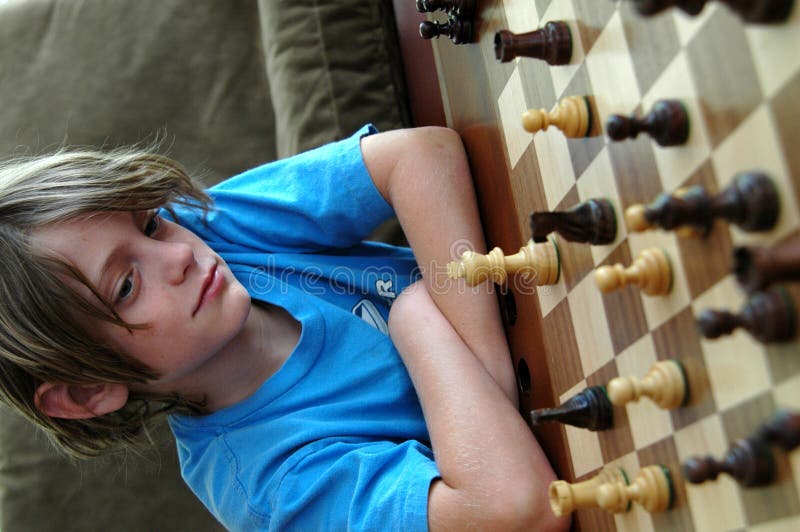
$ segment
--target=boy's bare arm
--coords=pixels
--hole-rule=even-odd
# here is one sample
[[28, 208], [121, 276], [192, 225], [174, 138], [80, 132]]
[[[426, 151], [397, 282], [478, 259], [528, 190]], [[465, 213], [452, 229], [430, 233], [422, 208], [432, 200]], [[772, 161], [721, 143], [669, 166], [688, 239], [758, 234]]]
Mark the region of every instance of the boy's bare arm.
[[514, 406], [433, 302], [424, 285], [417, 283], [404, 292], [391, 309], [389, 324], [390, 333], [408, 370], [421, 401], [441, 479], [434, 482], [429, 493], [429, 523], [431, 530], [551, 530], [567, 528], [569, 520], [556, 518], [549, 509], [548, 487], [554, 475], [543, 453]]
[[457, 257], [452, 252], [468, 247], [481, 253], [485, 252], [485, 241], [478, 213], [476, 198], [466, 155], [460, 138], [456, 132], [445, 128], [427, 127], [386, 132], [364, 138], [361, 143], [364, 160], [379, 191], [393, 207], [421, 268], [427, 288], [436, 304], [473, 353], [478, 357], [512, 402], [517, 403], [517, 389], [509, 352], [499, 313], [497, 298], [488, 284], [474, 288], [466, 286], [463, 280], [453, 281], [447, 279], [446, 264]]

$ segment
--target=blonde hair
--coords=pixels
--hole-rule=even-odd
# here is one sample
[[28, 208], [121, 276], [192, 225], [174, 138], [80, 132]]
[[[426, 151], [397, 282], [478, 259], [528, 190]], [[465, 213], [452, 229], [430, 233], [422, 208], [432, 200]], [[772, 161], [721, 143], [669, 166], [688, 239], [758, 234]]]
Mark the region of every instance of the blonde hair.
[[[212, 201], [191, 179], [180, 165], [166, 157], [152, 153], [151, 149], [124, 148], [105, 152], [88, 150], [62, 150], [47, 156], [17, 158], [0, 163], [0, 400], [12, 406], [43, 429], [57, 446], [74, 456], [94, 456], [119, 444], [138, 440], [149, 419], [162, 412], [177, 408], [192, 408], [178, 398], [154, 398], [132, 394], [127, 405], [117, 412], [84, 420], [60, 419], [46, 416], [34, 404], [34, 393], [39, 383], [51, 381], [72, 384], [125, 383], [143, 382], [158, 377], [152, 369], [115, 348], [92, 332], [91, 324], [98, 318], [131, 329], [143, 326], [125, 323], [77, 268], [32, 245], [30, 236], [33, 229], [95, 212], [147, 210], [177, 204], [189, 205], [207, 211]], [[100, 303], [89, 300], [62, 280], [64, 275], [70, 276], [89, 288]]]

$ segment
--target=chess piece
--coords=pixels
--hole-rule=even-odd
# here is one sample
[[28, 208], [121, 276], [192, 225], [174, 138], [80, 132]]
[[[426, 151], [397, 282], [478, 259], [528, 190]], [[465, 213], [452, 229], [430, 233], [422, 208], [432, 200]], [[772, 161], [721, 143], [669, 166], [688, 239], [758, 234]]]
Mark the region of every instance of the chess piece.
[[672, 283], [672, 268], [666, 252], [658, 248], [648, 248], [641, 252], [630, 267], [626, 268], [619, 263], [612, 266], [603, 266], [597, 269], [594, 275], [595, 283], [602, 292], [607, 293], [631, 284], [637, 285], [645, 294], [653, 296], [658, 295], [665, 295], [670, 292]]
[[759, 427], [754, 438], [764, 442], [777, 444], [785, 451], [789, 452], [800, 446], [800, 413], [794, 412], [787, 410], [781, 410], [774, 415], [772, 419], [768, 420]]
[[508, 62], [517, 57], [530, 57], [544, 60], [551, 65], [565, 65], [570, 62], [572, 54], [572, 41], [571, 32], [568, 25], [563, 22], [548, 22], [543, 28], [522, 34], [516, 34], [504, 29], [497, 32], [494, 39], [495, 56], [499, 62]]
[[420, 36], [424, 39], [438, 38], [440, 35], [444, 35], [450, 39], [454, 44], [466, 44], [472, 42], [473, 38], [473, 24], [471, 20], [458, 17], [450, 17], [447, 23], [440, 23], [433, 21], [424, 21], [420, 23], [419, 30]]
[[534, 242], [544, 242], [549, 234], [555, 231], [567, 241], [589, 243], [593, 245], [603, 245], [612, 243], [616, 237], [617, 227], [615, 211], [612, 203], [605, 199], [590, 199], [577, 205], [566, 211], [556, 212], [535, 212], [530, 215], [529, 222]]
[[553, 408], [544, 408], [531, 411], [530, 416], [532, 425], [537, 425], [542, 422], [555, 421], [581, 428], [585, 428], [594, 431], [610, 429], [613, 425], [613, 407], [609, 400], [605, 390], [602, 386], [591, 386], [578, 393], [557, 407]]
[[752, 439], [742, 439], [734, 443], [721, 460], [716, 460], [713, 456], [691, 457], [685, 461], [682, 467], [683, 477], [691, 483], [697, 484], [716, 479], [720, 473], [725, 473], [733, 477], [743, 486], [748, 487], [769, 485], [775, 478], [774, 458], [770, 449], [764, 442]]
[[554, 241], [550, 240], [543, 243], [535, 243], [531, 240], [514, 255], [505, 256], [500, 248], [495, 248], [485, 255], [470, 251], [464, 252], [459, 261], [450, 262], [447, 267], [448, 277], [452, 279], [465, 278], [468, 285], [473, 286], [488, 280], [498, 284], [504, 284], [509, 273], [524, 275], [538, 285], [557, 284], [560, 273], [560, 261], [557, 247]]
[[603, 484], [597, 488], [596, 497], [599, 507], [613, 513], [626, 512], [632, 500], [643, 506], [646, 511], [652, 513], [665, 511], [672, 507], [675, 498], [672, 480], [668, 467], [661, 465], [643, 467], [631, 483], [615, 482]]
[[[549, 489], [549, 497], [551, 509], [556, 516], [566, 516], [578, 509], [598, 507], [596, 492], [598, 487], [603, 484], [612, 483], [630, 484], [626, 473], [622, 468], [614, 467], [605, 467], [595, 476], [587, 480], [570, 484], [562, 479], [551, 482]], [[626, 511], [630, 509], [630, 503]]]
[[634, 115], [627, 117], [620, 115], [611, 115], [606, 123], [606, 131], [612, 140], [619, 141], [631, 138], [636, 138], [640, 132], [645, 132], [661, 146], [675, 146], [684, 144], [687, 140], [689, 135], [689, 119], [687, 111], [681, 102], [676, 100], [661, 100], [656, 102], [651, 110], [645, 117], [641, 119]]
[[[742, 17], [745, 22], [760, 23], [775, 23], [784, 21], [788, 18], [793, 6], [793, 0], [719, 0]], [[635, 7], [640, 14], [647, 16], [659, 13], [668, 8], [674, 6], [679, 8], [689, 15], [697, 15], [703, 8], [708, 0], [634, 0]]]
[[420, 13], [432, 13], [440, 10], [459, 17], [471, 17], [475, 11], [475, 0], [416, 0], [416, 10]]
[[656, 362], [641, 380], [634, 377], [620, 377], [612, 379], [606, 387], [609, 399], [614, 406], [622, 406], [631, 401], [637, 401], [642, 396], [648, 397], [658, 406], [663, 409], [672, 409], [677, 408], [685, 404], [688, 398], [688, 386], [684, 368], [678, 360], [667, 360]]
[[771, 284], [775, 282], [800, 280], [800, 239], [796, 238], [770, 248], [762, 247], [738, 247], [733, 250], [733, 272], [739, 282], [746, 291], [751, 292], [764, 289]]
[[580, 138], [588, 136], [591, 131], [592, 121], [590, 105], [586, 97], [578, 96], [570, 96], [562, 99], [559, 104], [548, 113], [545, 109], [529, 109], [522, 115], [523, 128], [530, 133], [535, 133], [542, 130], [546, 130], [552, 124], [563, 132], [566, 137], [573, 138]]
[[754, 293], [747, 301], [737, 315], [723, 310], [706, 309], [698, 315], [697, 320], [701, 334], [705, 337], [711, 339], [732, 333], [737, 328], [743, 328], [760, 341], [766, 343], [791, 341], [796, 334], [796, 324], [797, 316], [792, 299], [786, 291], [781, 289], [774, 289], [766, 291]]
[[660, 194], [650, 206], [634, 205], [625, 210], [625, 220], [630, 231], [639, 232], [658, 227], [668, 230], [683, 226], [691, 226], [704, 236], [709, 232], [715, 218], [723, 218], [747, 231], [766, 231], [773, 228], [779, 218], [780, 204], [777, 190], [768, 176], [758, 172], [744, 172], [736, 175], [730, 185], [717, 195], [711, 196], [700, 186], [695, 186], [675, 194]]

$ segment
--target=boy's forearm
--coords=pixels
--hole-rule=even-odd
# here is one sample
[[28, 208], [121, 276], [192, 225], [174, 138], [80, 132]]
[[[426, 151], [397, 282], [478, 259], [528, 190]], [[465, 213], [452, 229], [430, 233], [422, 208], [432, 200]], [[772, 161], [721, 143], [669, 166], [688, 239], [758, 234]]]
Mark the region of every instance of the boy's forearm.
[[428, 134], [429, 139], [417, 139], [418, 149], [398, 161], [389, 192], [392, 204], [423, 273], [423, 277], [433, 300], [471, 350], [478, 357], [514, 404], [517, 400], [517, 389], [506, 339], [499, 313], [498, 301], [492, 285], [486, 284], [476, 287], [468, 287], [463, 280], [451, 280], [447, 278], [446, 263], [458, 258], [457, 254], [467, 249], [485, 253], [485, 242], [478, 211], [477, 202], [466, 155], [460, 138], [451, 130], [427, 129], [416, 133]]
[[[433, 302], [431, 297], [418, 284], [400, 297], [390, 318], [390, 332], [413, 381], [423, 408], [436, 460], [447, 494], [447, 502], [464, 501], [465, 509], [458, 504], [450, 506], [472, 515], [451, 515], [450, 508], [442, 512], [440, 507], [430, 518], [443, 519], [444, 529], [461, 519], [471, 519], [477, 526], [501, 524], [505, 518], [511, 519], [515, 526], [536, 523], [544, 530], [558, 523], [548, 508], [547, 488], [554, 475], [543, 453], [516, 409]], [[438, 502], [432, 498], [429, 505]]]

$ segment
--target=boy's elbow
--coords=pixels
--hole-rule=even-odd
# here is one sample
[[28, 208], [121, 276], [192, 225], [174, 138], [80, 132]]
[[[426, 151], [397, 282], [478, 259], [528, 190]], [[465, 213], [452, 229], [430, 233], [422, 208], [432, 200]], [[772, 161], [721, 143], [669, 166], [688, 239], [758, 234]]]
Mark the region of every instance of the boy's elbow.
[[514, 487], [506, 491], [506, 497], [504, 501], [498, 500], [498, 505], [495, 509], [495, 514], [503, 526], [498, 529], [528, 531], [533, 530], [545, 532], [559, 532], [569, 530], [571, 522], [570, 517], [557, 517], [551, 509], [548, 494], [549, 482], [542, 483], [540, 477], [535, 487], [522, 488]]

